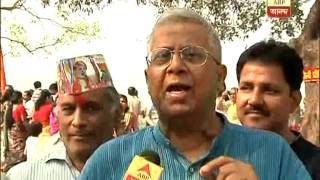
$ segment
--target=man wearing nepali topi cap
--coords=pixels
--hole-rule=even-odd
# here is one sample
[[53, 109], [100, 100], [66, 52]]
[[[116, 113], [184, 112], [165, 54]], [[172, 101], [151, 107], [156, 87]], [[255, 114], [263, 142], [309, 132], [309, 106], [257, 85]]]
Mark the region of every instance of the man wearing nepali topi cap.
[[89, 157], [99, 145], [113, 138], [114, 129], [120, 120], [119, 101], [119, 97], [117, 92], [113, 85], [112, 80], [103, 56], [99, 54], [64, 59], [60, 60], [58, 66], [58, 83], [59, 97], [57, 101], [57, 117], [59, 124], [60, 140], [52, 147], [48, 153], [33, 162], [26, 162], [19, 164], [11, 169], [7, 174], [10, 179], [38, 180], [47, 179], [45, 180], [64, 179], [78, 179], [81, 170]]

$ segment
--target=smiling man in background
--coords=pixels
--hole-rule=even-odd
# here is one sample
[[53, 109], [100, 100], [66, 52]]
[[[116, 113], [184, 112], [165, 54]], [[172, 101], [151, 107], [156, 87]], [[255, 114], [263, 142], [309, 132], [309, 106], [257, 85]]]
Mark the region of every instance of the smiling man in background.
[[[116, 126], [120, 119], [119, 100], [118, 94], [112, 83], [111, 77], [106, 77], [97, 84], [92, 84], [93, 88], [75, 92], [72, 84], [67, 77], [72, 77], [72, 71], [69, 71], [77, 58], [71, 58], [60, 61], [58, 74], [59, 78], [58, 80], [59, 96], [57, 102], [57, 116], [59, 124], [60, 139], [52, 146], [47, 154], [33, 162], [22, 163], [11, 169], [8, 173], [9, 178], [13, 180], [54, 180], [58, 179], [71, 180], [76, 180], [89, 156], [94, 152], [97, 147], [108, 140], [112, 139], [115, 126]], [[92, 59], [101, 63], [102, 55], [93, 55]], [[87, 59], [85, 56], [81, 59]]]
[[297, 132], [291, 131], [288, 125], [289, 115], [294, 112], [299, 105], [301, 100], [300, 86], [303, 78], [303, 67], [302, 60], [294, 50], [284, 43], [270, 40], [267, 42], [260, 42], [253, 45], [242, 53], [237, 64], [237, 77], [239, 84], [239, 89], [237, 99], [237, 110], [239, 119], [243, 125], [252, 128], [262, 129], [272, 131], [282, 136], [286, 140], [305, 166], [314, 179], [320, 180], [320, 149], [306, 140]]

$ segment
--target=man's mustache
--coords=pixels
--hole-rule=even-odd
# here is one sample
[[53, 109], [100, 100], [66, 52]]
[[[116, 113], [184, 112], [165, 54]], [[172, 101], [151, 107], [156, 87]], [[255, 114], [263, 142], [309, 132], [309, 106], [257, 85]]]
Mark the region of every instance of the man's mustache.
[[270, 112], [266, 110], [263, 106], [259, 105], [248, 105], [250, 106], [246, 109], [245, 113], [246, 111], [246, 114], [255, 113], [260, 114], [264, 116], [269, 116], [270, 114]]

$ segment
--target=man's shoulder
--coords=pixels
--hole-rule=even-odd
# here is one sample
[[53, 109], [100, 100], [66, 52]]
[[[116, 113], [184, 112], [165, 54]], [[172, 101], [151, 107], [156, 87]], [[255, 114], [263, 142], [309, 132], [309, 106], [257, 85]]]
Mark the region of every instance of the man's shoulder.
[[35, 104], [30, 100], [26, 102], [25, 105], [25, 106], [30, 107], [31, 107]]
[[228, 133], [229, 133], [233, 135], [232, 138], [236, 140], [237, 139], [243, 143], [244, 142], [240, 140], [243, 140], [248, 143], [257, 144], [261, 143], [264, 144], [268, 143], [269, 144], [287, 144], [285, 140], [279, 135], [273, 132], [260, 129], [249, 128], [244, 126], [236, 125], [229, 123], [228, 124]]
[[139, 154], [146, 149], [150, 149], [155, 148], [156, 144], [153, 139], [153, 127], [148, 127], [134, 133], [129, 134], [118, 137], [103, 144], [99, 147], [89, 159], [86, 164], [82, 172], [82, 177], [79, 178], [82, 179], [122, 179], [123, 174], [132, 160], [134, 156]]
[[77, 173], [72, 173], [70, 168], [67, 164], [67, 162], [59, 159], [53, 159], [49, 160], [44, 158], [40, 158], [40, 159], [30, 161], [26, 161], [19, 164], [13, 167], [8, 171], [7, 175], [10, 179], [17, 180], [40, 180], [44, 179], [48, 180], [61, 179], [61, 178], [66, 179], [72, 178]]
[[96, 161], [100, 161], [102, 162], [108, 160], [122, 159], [131, 158], [133, 154], [136, 154], [136, 151], [142, 149], [142, 147], [146, 147], [152, 143], [152, 127], [148, 127], [134, 133], [123, 135], [112, 140], [106, 142], [99, 147], [91, 158], [95, 160]]
[[[243, 154], [247, 154], [243, 157], [248, 158], [247, 155], [249, 156], [250, 161], [253, 165], [257, 167], [261, 166], [268, 169], [272, 169], [279, 174], [280, 179], [292, 179], [292, 177], [305, 177], [301, 179], [309, 179], [307, 172], [304, 167], [301, 161], [297, 157], [292, 150], [286, 140], [279, 135], [275, 133], [268, 131], [257, 129], [249, 128], [232, 124], [228, 124], [226, 128], [229, 130], [224, 134], [224, 138], [220, 139], [219, 142], [221, 144], [226, 144], [233, 147], [232, 153], [240, 156]], [[264, 171], [260, 171], [261, 174], [266, 174]], [[267, 159], [264, 157], [268, 157]]]
[[35, 89], [33, 95], [35, 95], [36, 96], [41, 94], [42, 90], [41, 88], [37, 88], [39, 89]]
[[296, 147], [297, 151], [304, 150], [309, 152], [305, 152], [308, 153], [319, 154], [320, 152], [320, 147], [318, 147], [307, 140], [305, 139], [299, 134], [299, 136], [296, 141], [291, 144], [291, 146], [294, 150]]
[[19, 180], [26, 179], [32, 179], [38, 176], [39, 173], [43, 173], [48, 169], [45, 162], [41, 160], [36, 160], [32, 161], [26, 161], [18, 164], [14, 166], [7, 172], [7, 176], [11, 179]]
[[120, 148], [121, 145], [122, 149], [124, 147], [136, 147], [140, 145], [141, 144], [149, 143], [150, 139], [151, 141], [153, 127], [148, 127], [133, 133], [131, 133], [124, 135], [118, 137], [103, 144], [102, 147], [104, 147], [108, 149], [115, 149]]
[[22, 162], [16, 165], [9, 169], [10, 170], [6, 173], [8, 177], [13, 174], [17, 174], [16, 173], [21, 171], [22, 170], [27, 168], [28, 167], [30, 163], [26, 161]]
[[308, 166], [308, 164], [311, 164], [319, 166], [320, 169], [320, 148], [311, 143], [299, 135], [299, 138], [290, 145], [291, 147], [300, 159]]
[[66, 154], [65, 150], [62, 145], [58, 143], [57, 145], [51, 146], [51, 150], [46, 153], [41, 154], [39, 158], [24, 162], [17, 165], [13, 167], [9, 170], [7, 174], [10, 179], [22, 180], [49, 179], [47, 180], [63, 178], [67, 179], [74, 176], [75, 173], [72, 173], [69, 165], [66, 158]]

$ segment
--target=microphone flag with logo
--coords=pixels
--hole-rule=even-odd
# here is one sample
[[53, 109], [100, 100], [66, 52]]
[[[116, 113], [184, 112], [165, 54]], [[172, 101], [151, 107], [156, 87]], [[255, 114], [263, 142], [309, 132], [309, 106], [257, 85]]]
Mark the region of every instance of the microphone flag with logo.
[[145, 151], [140, 154], [141, 155], [136, 155], [133, 159], [123, 179], [126, 180], [159, 180], [162, 172], [163, 168], [159, 166], [160, 164], [160, 160], [159, 156], [156, 152], [152, 151]]

